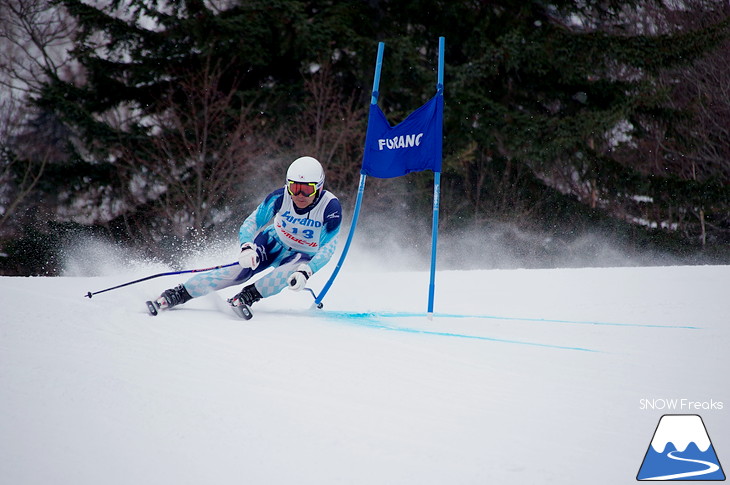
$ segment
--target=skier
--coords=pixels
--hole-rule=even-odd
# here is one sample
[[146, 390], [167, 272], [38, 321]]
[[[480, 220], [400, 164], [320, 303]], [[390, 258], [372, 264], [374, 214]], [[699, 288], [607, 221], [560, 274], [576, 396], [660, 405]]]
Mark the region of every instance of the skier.
[[309, 277], [324, 266], [334, 254], [342, 216], [340, 203], [335, 195], [323, 188], [325, 179], [324, 171], [319, 161], [312, 157], [304, 156], [293, 161], [287, 171], [285, 186], [270, 193], [263, 201], [244, 221], [239, 230], [240, 253], [238, 259], [239, 264], [197, 274], [183, 284], [164, 291], [161, 296], [154, 301], [147, 303], [151, 314], [156, 315], [158, 309], [168, 309], [214, 291], [247, 282], [255, 275], [272, 266], [273, 271], [248, 286], [228, 301], [239, 316], [246, 319], [253, 317], [249, 306], [261, 299], [277, 294], [286, 287], [297, 292], [304, 288]]

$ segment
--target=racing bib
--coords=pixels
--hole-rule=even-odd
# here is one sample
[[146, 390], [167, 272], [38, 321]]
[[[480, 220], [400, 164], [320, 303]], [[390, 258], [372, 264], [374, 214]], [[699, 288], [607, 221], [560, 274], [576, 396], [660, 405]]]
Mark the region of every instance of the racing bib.
[[325, 192], [315, 207], [310, 211], [301, 215], [296, 213], [292, 198], [285, 194], [282, 201], [282, 206], [276, 214], [274, 220], [275, 230], [282, 242], [294, 250], [312, 254], [317, 252], [320, 246], [320, 239], [324, 226], [324, 212], [328, 204], [334, 197], [330, 192]]

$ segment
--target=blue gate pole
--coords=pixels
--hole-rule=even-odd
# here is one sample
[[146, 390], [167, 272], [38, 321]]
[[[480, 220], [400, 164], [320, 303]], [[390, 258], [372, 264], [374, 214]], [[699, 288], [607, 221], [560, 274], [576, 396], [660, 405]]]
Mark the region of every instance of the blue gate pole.
[[[322, 305], [322, 300], [329, 290], [339, 272], [349, 250], [355, 231], [360, 211], [365, 184], [367, 176], [361, 173], [354, 212], [347, 240], [343, 248], [343, 251], [333, 272], [321, 291], [319, 295], [315, 297], [314, 305], [321, 309]], [[382, 66], [382, 62], [384, 47], [384, 43], [379, 41], [378, 47], [375, 72], [371, 97], [371, 105], [377, 104], [379, 92], [378, 92]]]
[[[434, 172], [434, 191], [433, 206], [432, 235], [431, 262], [427, 313], [429, 320], [433, 318], [435, 291], [435, 279], [438, 233], [439, 208], [440, 204], [440, 184], [441, 172]], [[439, 37], [438, 73], [437, 78], [437, 91], [439, 95], [443, 95], [444, 69], [444, 55], [445, 37]]]
[[322, 308], [322, 300], [329, 290], [335, 279], [344, 261], [349, 250], [350, 245], [353, 238], [359, 214], [365, 185], [366, 175], [361, 174], [360, 179], [353, 217], [349, 233], [341, 255], [333, 272], [321, 291], [319, 295], [315, 297], [314, 303], [318, 308]]

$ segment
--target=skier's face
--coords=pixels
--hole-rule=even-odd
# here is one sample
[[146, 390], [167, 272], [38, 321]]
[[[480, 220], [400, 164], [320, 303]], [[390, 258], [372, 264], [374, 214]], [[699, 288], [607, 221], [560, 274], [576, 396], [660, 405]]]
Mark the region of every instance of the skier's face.
[[292, 195], [292, 199], [296, 207], [300, 209], [304, 209], [313, 203], [315, 197], [309, 197], [302, 194]]
[[297, 208], [304, 209], [313, 203], [317, 194], [317, 188], [316, 183], [311, 182], [299, 182], [288, 179], [286, 188], [293, 201]]

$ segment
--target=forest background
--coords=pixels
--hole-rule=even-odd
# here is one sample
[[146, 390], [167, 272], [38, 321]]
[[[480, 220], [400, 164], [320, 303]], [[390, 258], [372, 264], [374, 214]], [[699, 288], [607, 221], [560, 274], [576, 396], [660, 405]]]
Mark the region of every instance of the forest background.
[[[390, 1], [382, 0], [305, 1], [293, 0], [0, 0], [0, 275], [54, 275], [62, 271], [64, 253], [80, 241], [101, 240], [127, 251], [138, 251], [175, 264], [181, 252], [219, 243], [235, 244], [237, 227], [265, 194], [282, 184], [286, 167], [296, 156], [314, 155], [327, 167], [327, 187], [340, 197], [349, 223], [357, 189], [377, 43], [386, 42], [379, 104], [394, 125], [435, 94], [438, 36], [446, 37], [444, 146], [440, 229], [444, 246], [469, 239], [470, 265], [500, 267], [506, 259], [522, 267], [566, 266], [577, 246], [590, 255], [589, 235], [608, 239], [625, 253], [670, 255], [674, 263], [729, 263], [730, 253], [730, 2], [723, 0]], [[419, 246], [430, 240], [433, 173], [424, 172], [388, 180], [369, 179], [363, 208], [365, 230], [405, 246]], [[490, 252], [490, 244], [511, 251], [509, 257], [478, 258]], [[591, 257], [580, 264], [599, 264]]]

